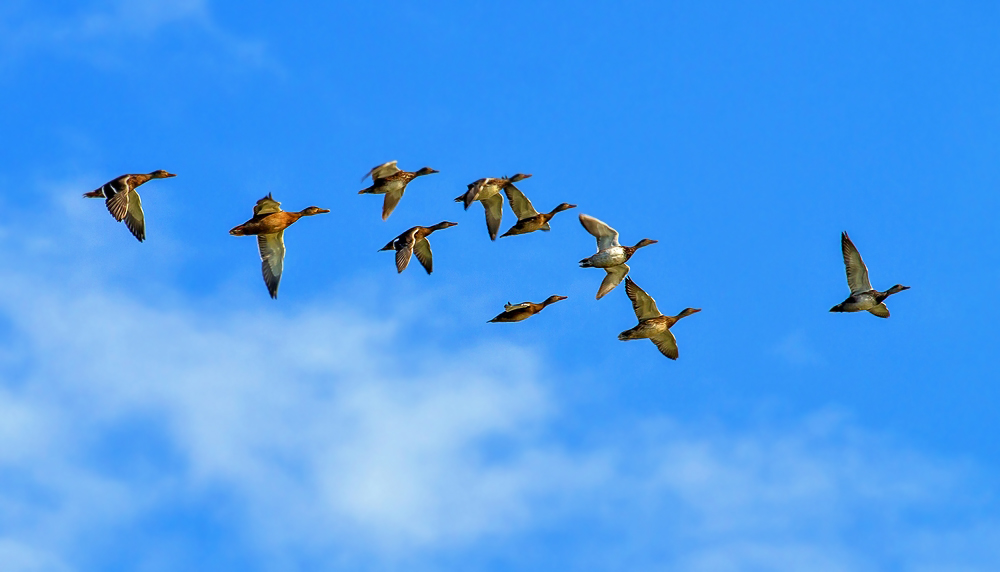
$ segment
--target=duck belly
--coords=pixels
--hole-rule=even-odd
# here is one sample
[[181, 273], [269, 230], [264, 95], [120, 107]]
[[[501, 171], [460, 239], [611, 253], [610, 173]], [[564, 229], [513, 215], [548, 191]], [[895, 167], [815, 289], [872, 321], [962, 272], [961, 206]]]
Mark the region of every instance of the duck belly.
[[387, 182], [383, 185], [379, 193], [389, 193], [398, 191], [402, 189], [406, 186], [407, 182], [400, 179], [395, 179]]
[[839, 305], [835, 307], [836, 311], [845, 312], [854, 312], [867, 311], [873, 308], [879, 304], [873, 295], [867, 294], [850, 296], [849, 298]]
[[641, 339], [646, 339], [656, 337], [669, 329], [663, 321], [651, 320], [647, 320], [640, 323], [636, 326], [619, 334], [618, 339], [623, 341]]
[[620, 247], [613, 247], [598, 252], [586, 260], [591, 267], [606, 268], [623, 264], [628, 260], [624, 248]]

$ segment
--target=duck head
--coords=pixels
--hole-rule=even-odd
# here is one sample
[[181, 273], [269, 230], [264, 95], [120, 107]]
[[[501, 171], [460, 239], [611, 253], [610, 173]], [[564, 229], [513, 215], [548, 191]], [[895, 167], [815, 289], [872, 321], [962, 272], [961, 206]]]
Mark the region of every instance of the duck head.
[[429, 167], [424, 167], [419, 170], [415, 172], [415, 176], [420, 176], [432, 174], [440, 172]]
[[428, 228], [435, 231], [455, 226], [459, 223], [444, 221], [430, 227]]
[[556, 295], [552, 295], [542, 302], [542, 306], [546, 306], [559, 301], [567, 299], [569, 297]]
[[681, 311], [676, 317], [678, 319], [682, 318], [701, 311], [701, 308], [692, 308], [688, 307]]
[[150, 177], [155, 179], [162, 178], [168, 178], [177, 176], [169, 172], [161, 169], [162, 170], [157, 170], [150, 173], [149, 174]]
[[328, 209], [324, 209], [314, 206], [310, 206], [299, 212], [303, 216], [308, 216], [325, 213], [329, 213], [331, 211]]
[[509, 179], [509, 182], [514, 183], [531, 177], [533, 175], [529, 174], [518, 173]]
[[637, 243], [632, 249], [636, 249], [657, 243], [659, 241], [652, 239], [644, 238]]
[[910, 287], [899, 284], [896, 284], [890, 288], [886, 293], [888, 295], [894, 294], [902, 291], [910, 289]]

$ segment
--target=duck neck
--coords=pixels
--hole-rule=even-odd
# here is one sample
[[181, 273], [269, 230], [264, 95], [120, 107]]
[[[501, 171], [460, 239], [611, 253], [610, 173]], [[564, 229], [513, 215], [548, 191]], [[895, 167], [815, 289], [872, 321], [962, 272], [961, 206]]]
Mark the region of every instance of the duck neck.
[[674, 317], [674, 323], [682, 318], [683, 318], [693, 314], [699, 311], [698, 309], [686, 308]]
[[890, 296], [901, 291], [909, 289], [900, 285], [896, 285], [884, 292], [880, 292], [876, 291], [875, 298], [877, 302], [881, 302]]

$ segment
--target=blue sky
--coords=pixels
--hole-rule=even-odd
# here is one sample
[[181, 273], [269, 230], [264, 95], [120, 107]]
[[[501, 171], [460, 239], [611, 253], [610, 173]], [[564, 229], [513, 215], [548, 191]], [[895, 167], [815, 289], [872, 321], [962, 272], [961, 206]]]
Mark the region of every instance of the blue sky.
[[[0, 207], [7, 273], [0, 285], [0, 561], [5, 571], [346, 570], [988, 571], [1000, 568], [1000, 485], [995, 350], [1000, 250], [996, 249], [1000, 143], [999, 6], [969, 2], [703, 4], [455, 3], [302, 3], [290, 8], [212, 0], [31, 3], [15, 0], [0, 7], [0, 132]], [[671, 363], [648, 342], [619, 343], [617, 333], [636, 324], [623, 287], [595, 302], [603, 271], [576, 267], [596, 246], [575, 218], [582, 211], [610, 223], [628, 244], [658, 238], [632, 260], [632, 277], [671, 315], [690, 305], [704, 310], [674, 327], [682, 357]], [[532, 172], [520, 187], [541, 211], [566, 201], [580, 206], [553, 219], [553, 231], [489, 241], [479, 204], [466, 211], [452, 201], [473, 179]], [[227, 235], [267, 192], [293, 211], [315, 204], [333, 213], [302, 220], [286, 233], [287, 258], [278, 301], [267, 296], [253, 239]], [[157, 169], [179, 174], [142, 187], [148, 239], [141, 245], [95, 201], [79, 197], [117, 175]], [[839, 242], [847, 229], [881, 290], [900, 282], [913, 288], [888, 300], [892, 318], [827, 312], [848, 295]], [[358, 196], [360, 174], [391, 158], [410, 171], [428, 165], [441, 172], [414, 182], [388, 222], [380, 221], [381, 197]], [[432, 236], [436, 272], [395, 272], [391, 254], [375, 252], [405, 228], [444, 220], [460, 224]], [[570, 297], [525, 323], [487, 324], [506, 301], [541, 300], [553, 293]], [[506, 206], [502, 230], [516, 222]]]

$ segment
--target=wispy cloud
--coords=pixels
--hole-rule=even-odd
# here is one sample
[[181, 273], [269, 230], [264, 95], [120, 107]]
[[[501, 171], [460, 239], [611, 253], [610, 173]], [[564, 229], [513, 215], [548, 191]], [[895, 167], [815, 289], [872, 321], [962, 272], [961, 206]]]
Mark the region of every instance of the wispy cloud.
[[71, 10], [49, 11], [43, 6], [32, 3], [15, 3], [0, 13], [0, 52], [7, 61], [15, 61], [37, 52], [48, 52], [85, 60], [104, 66], [113, 65], [132, 51], [136, 42], [145, 42], [172, 28], [188, 28], [198, 31], [198, 37], [209, 42], [232, 58], [255, 65], [269, 67], [274, 65], [259, 42], [238, 37], [219, 25], [213, 17], [207, 0], [114, 0], [109, 2], [92, 2]]
[[[908, 450], [895, 441], [858, 429], [848, 417], [822, 412], [785, 427], [740, 429], [662, 418], [639, 418], [620, 426], [597, 425], [581, 439], [564, 427], [563, 416], [573, 414], [544, 380], [552, 374], [537, 351], [482, 339], [454, 350], [406, 336], [413, 324], [372, 320], [335, 301], [317, 301], [309, 311], [289, 312], [281, 305], [253, 314], [225, 301], [209, 304], [174, 293], [178, 305], [148, 303], [116, 285], [64, 272], [65, 256], [17, 242], [8, 253], [10, 273], [0, 285], [0, 338], [8, 349], [0, 358], [0, 555], [23, 571], [82, 569], [81, 562], [102, 563], [94, 533], [117, 534], [126, 542], [155, 542], [138, 532], [176, 505], [212, 516], [216, 526], [249, 540], [219, 550], [249, 552], [261, 570], [282, 569], [284, 555], [336, 553], [344, 569], [379, 569], [393, 562], [422, 563], [450, 554], [463, 556], [464, 569], [483, 567], [498, 544], [528, 561], [540, 552], [562, 550], [547, 560], [566, 562], [562, 569], [663, 569], [687, 571], [995, 570], [1000, 561], [997, 521], [988, 515], [990, 482], [972, 466]], [[80, 245], [73, 224], [39, 224], [34, 228], [67, 229], [51, 240]], [[533, 536], [558, 530], [568, 545], [533, 544]], [[66, 211], [55, 206], [40, 217], [67, 218]], [[32, 237], [31, 228], [7, 229], [11, 235]]]
[[790, 364], [796, 366], [822, 365], [827, 361], [812, 344], [810, 344], [805, 333], [801, 331], [797, 331], [787, 335], [772, 347], [772, 353], [783, 359]]

